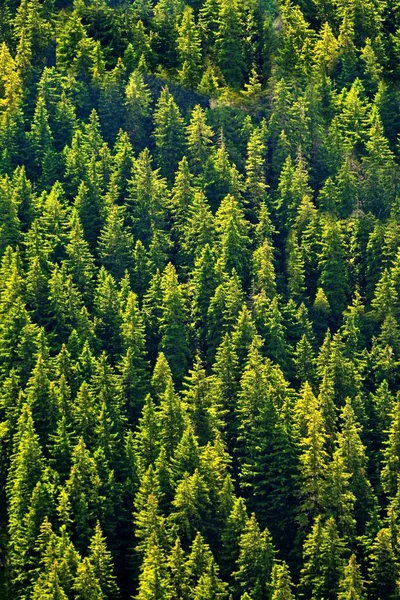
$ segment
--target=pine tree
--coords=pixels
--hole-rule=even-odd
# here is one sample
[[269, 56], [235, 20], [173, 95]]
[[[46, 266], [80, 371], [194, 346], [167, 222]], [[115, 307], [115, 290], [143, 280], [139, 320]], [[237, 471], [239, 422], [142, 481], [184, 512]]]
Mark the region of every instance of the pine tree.
[[247, 270], [248, 247], [250, 241], [248, 235], [248, 226], [243, 211], [234, 197], [230, 194], [222, 200], [215, 217], [215, 225], [217, 236], [217, 249], [219, 256], [219, 268], [223, 271], [229, 273], [234, 269], [239, 276], [244, 279]]
[[125, 225], [124, 210], [120, 207], [115, 205], [110, 208], [103, 228], [100, 233], [98, 240], [98, 252], [100, 257], [101, 263], [112, 276], [118, 281], [122, 278], [125, 272], [132, 270], [132, 260], [133, 240]]
[[272, 573], [272, 578], [271, 589], [272, 593], [271, 600], [293, 600], [294, 596], [292, 592], [292, 584], [289, 570], [287, 565], [284, 561], [282, 564], [275, 564]]
[[244, 33], [237, 5], [231, 0], [226, 0], [218, 5], [219, 10], [217, 19], [218, 27], [215, 35], [216, 39], [215, 43], [217, 58], [217, 62], [227, 83], [234, 88], [240, 88], [243, 82], [245, 73], [245, 61], [243, 43], [243, 39]]
[[390, 532], [386, 529], [381, 529], [377, 534], [375, 539], [370, 549], [370, 559], [369, 578], [370, 582], [369, 591], [374, 597], [381, 598], [386, 598], [396, 600], [399, 596], [399, 586], [398, 582], [399, 576], [399, 565], [392, 547]]
[[237, 322], [232, 333], [232, 345], [239, 362], [239, 369], [243, 368], [248, 355], [249, 350], [257, 334], [257, 331], [249, 310], [245, 304], [238, 316]]
[[187, 129], [187, 144], [193, 172], [194, 174], [198, 175], [204, 172], [211, 157], [211, 150], [212, 140], [214, 133], [210, 126], [207, 123], [205, 111], [198, 104], [193, 110], [191, 114], [191, 119]]
[[204, 534], [210, 532], [210, 520], [211, 504], [209, 496], [209, 491], [202, 475], [195, 469], [194, 473], [190, 475], [186, 472], [182, 479], [177, 485], [174, 498], [172, 503], [173, 511], [171, 514], [171, 521], [176, 524], [181, 538], [185, 543], [190, 542], [195, 538], [195, 534], [200, 531]]
[[[369, 134], [369, 138], [366, 144], [367, 154], [364, 160], [364, 165], [366, 168], [365, 197], [365, 204], [367, 208], [380, 217], [387, 215], [394, 200], [395, 191], [393, 187], [393, 182], [394, 158], [387, 139], [384, 134], [383, 128], [379, 113], [376, 107], [373, 107], [371, 118], [371, 128]], [[376, 202], [376, 197], [380, 197], [379, 205]]]
[[373, 299], [371, 303], [374, 312], [374, 316], [380, 321], [382, 321], [387, 317], [393, 315], [396, 309], [398, 302], [398, 295], [393, 280], [389, 271], [386, 268], [383, 272], [381, 277], [376, 286]]
[[146, 127], [146, 120], [150, 114], [149, 108], [151, 100], [151, 94], [149, 89], [144, 80], [143, 75], [140, 70], [136, 70], [131, 73], [125, 92], [126, 98], [126, 125], [133, 147], [141, 150], [144, 144]]
[[338, 449], [336, 449], [328, 466], [327, 473], [324, 503], [325, 512], [334, 518], [338, 527], [338, 531], [342, 538], [354, 543], [356, 521], [354, 515], [355, 496], [349, 488], [350, 473], [346, 469], [345, 462]]
[[20, 221], [18, 217], [18, 207], [13, 196], [9, 178], [5, 177], [0, 179], [0, 205], [2, 216], [0, 223], [0, 229], [2, 241], [0, 247], [1, 255], [3, 253], [7, 246], [14, 246], [18, 243], [20, 236]]
[[312, 383], [315, 378], [315, 360], [313, 348], [306, 335], [303, 335], [296, 346], [294, 356], [294, 363], [296, 371], [296, 376], [302, 384], [307, 381]]
[[88, 557], [85, 557], [81, 563], [78, 566], [77, 574], [74, 583], [73, 588], [75, 592], [75, 596], [77, 600], [101, 600], [106, 597], [103, 594], [98, 580], [95, 574], [93, 566]]
[[388, 430], [388, 436], [383, 449], [383, 467], [381, 473], [381, 478], [382, 486], [385, 492], [389, 497], [393, 497], [396, 493], [398, 484], [399, 468], [399, 455], [397, 449], [400, 441], [399, 436], [400, 417], [399, 404], [398, 402], [394, 405], [391, 417], [390, 427]]
[[112, 355], [117, 355], [120, 353], [121, 341], [121, 324], [122, 320], [120, 315], [119, 306], [116, 283], [112, 275], [107, 272], [103, 266], [99, 271], [97, 285], [94, 294], [94, 312], [97, 316], [96, 329], [96, 335], [101, 340], [103, 348]]
[[213, 555], [208, 544], [205, 541], [203, 536], [198, 532], [192, 543], [187, 561], [187, 567], [189, 572], [191, 585], [196, 585], [203, 573], [206, 572], [208, 566], [213, 560]]
[[153, 464], [158, 455], [160, 447], [159, 435], [160, 431], [160, 427], [155, 409], [154, 403], [150, 395], [147, 395], [142, 411], [142, 415], [138, 423], [135, 433], [134, 441], [136, 453], [136, 458], [141, 471], [144, 472]]
[[213, 372], [211, 383], [211, 392], [214, 398], [214, 402], [219, 406], [221, 415], [226, 427], [226, 437], [229, 450], [233, 447], [236, 429], [235, 417], [236, 395], [237, 397], [239, 372], [238, 369], [238, 358], [234, 349], [230, 335], [226, 333], [217, 351], [214, 364], [212, 368]]
[[168, 557], [168, 566], [171, 573], [171, 583], [173, 591], [173, 597], [182, 600], [189, 596], [189, 571], [186, 560], [186, 555], [181, 546], [179, 538], [177, 538], [173, 547]]
[[212, 560], [209, 564], [207, 570], [201, 575], [197, 584], [193, 592], [193, 600], [225, 600], [227, 597], [227, 592], [226, 590], [227, 584], [219, 579], [218, 574], [217, 564]]
[[129, 292], [126, 303], [126, 307], [122, 317], [121, 333], [122, 341], [125, 352], [118, 365], [120, 374], [120, 384], [127, 408], [128, 416], [130, 422], [135, 422], [137, 418], [148, 388], [149, 374], [149, 366], [146, 359], [145, 334], [145, 328], [143, 318], [138, 305], [138, 299], [134, 292]]
[[153, 541], [149, 546], [143, 561], [141, 572], [139, 579], [139, 587], [137, 596], [137, 600], [172, 600], [173, 596], [173, 589], [171, 585], [171, 579], [166, 567], [166, 562], [164, 554], [160, 548]]
[[178, 72], [178, 77], [180, 82], [183, 86], [195, 89], [200, 82], [202, 58], [200, 36], [194, 18], [192, 7], [187, 7], [183, 12], [182, 18], [178, 30], [177, 47], [179, 51], [181, 68]]
[[342, 576], [344, 564], [343, 557], [345, 549], [343, 542], [338, 534], [335, 522], [333, 518], [329, 519], [324, 523], [320, 515], [315, 520], [312, 530], [306, 539], [303, 546], [304, 565], [300, 574], [300, 581], [299, 586], [303, 597], [316, 597], [331, 599], [336, 599], [339, 589], [339, 583]]
[[315, 397], [310, 389], [308, 405], [303, 415], [303, 422], [304, 432], [301, 436], [299, 441], [300, 449], [300, 473], [301, 481], [299, 489], [301, 496], [301, 514], [299, 518], [301, 525], [306, 526], [309, 520], [315, 518], [320, 512], [323, 507], [324, 501], [324, 495], [323, 491], [326, 485], [327, 465], [328, 455], [326, 449], [326, 433], [325, 426], [322, 414]]
[[74, 282], [85, 300], [90, 300], [93, 289], [93, 280], [95, 269], [93, 256], [91, 255], [87, 241], [85, 240], [83, 228], [76, 210], [74, 210], [71, 219], [71, 230], [68, 243], [66, 247], [67, 261], [68, 267]]
[[145, 553], [153, 541], [162, 544], [166, 543], [164, 537], [165, 521], [160, 506], [163, 499], [158, 475], [151, 464], [148, 469], [142, 473], [140, 484], [134, 498], [134, 505], [133, 520], [135, 527], [135, 536], [138, 541], [135, 546], [135, 550], [141, 554]]
[[181, 240], [179, 239], [183, 231], [183, 227], [186, 221], [186, 212], [192, 203], [194, 196], [193, 176], [190, 171], [188, 159], [184, 156], [180, 162], [176, 170], [174, 184], [172, 189], [170, 206], [172, 221], [173, 238], [176, 243], [181, 245]]
[[173, 456], [183, 435], [187, 419], [186, 412], [186, 408], [182, 402], [179, 395], [175, 393], [171, 379], [167, 384], [167, 386], [161, 397], [158, 415], [160, 422], [160, 439], [168, 457], [169, 458]]
[[98, 403], [95, 399], [92, 391], [86, 381], [83, 381], [78, 391], [74, 402], [71, 408], [73, 426], [76, 433], [88, 442], [92, 441], [96, 420], [96, 414], [98, 407]]
[[339, 316], [343, 311], [347, 303], [346, 298], [348, 291], [348, 284], [342, 235], [337, 223], [332, 223], [325, 226], [322, 243], [322, 250], [320, 260], [321, 275], [320, 279], [320, 283], [328, 299], [330, 308], [335, 316]]
[[54, 564], [45, 577], [39, 578], [33, 590], [31, 597], [34, 600], [67, 600], [68, 597], [60, 583], [56, 564]]
[[196, 469], [200, 467], [200, 451], [199, 444], [192, 425], [190, 423], [185, 429], [175, 451], [172, 463], [172, 468], [175, 479], [178, 480], [182, 479], [186, 473], [192, 475]]
[[178, 280], [176, 270], [170, 262], [164, 272], [161, 283], [163, 295], [162, 304], [162, 314], [160, 320], [160, 331], [161, 335], [160, 348], [164, 353], [166, 358], [177, 381], [181, 381], [186, 369], [188, 357], [188, 344], [185, 321], [185, 307], [182, 292]]
[[287, 243], [287, 266], [286, 266], [288, 278], [288, 287], [290, 295], [295, 299], [301, 300], [303, 298], [305, 290], [305, 276], [304, 261], [297, 237], [296, 232], [293, 230], [289, 232]]
[[49, 377], [48, 356], [46, 356], [46, 348], [43, 352], [39, 352], [37, 356], [37, 361], [30, 378], [27, 383], [26, 392], [26, 396], [27, 402], [31, 409], [34, 420], [38, 423], [37, 427], [40, 438], [43, 445], [47, 444], [49, 434], [53, 433], [57, 416], [57, 409], [54, 397], [51, 390]]
[[254, 208], [259, 208], [265, 200], [266, 192], [267, 188], [265, 171], [266, 165], [266, 150], [262, 128], [256, 128], [251, 134], [248, 143], [247, 149], [246, 172], [246, 178], [245, 183], [249, 200]]
[[97, 579], [100, 585], [101, 590], [105, 598], [113, 598], [118, 597], [118, 589], [113, 571], [112, 557], [110, 552], [107, 550], [106, 541], [103, 535], [99, 522], [97, 521], [94, 534], [91, 539], [89, 549], [89, 559], [93, 567], [94, 575]]
[[178, 165], [182, 158], [184, 153], [184, 122], [179, 109], [167, 86], [161, 92], [155, 108], [153, 117], [155, 126], [153, 134], [155, 141], [157, 150], [156, 154], [157, 162], [162, 174], [170, 181], [177, 170]]
[[35, 166], [35, 170], [33, 171], [32, 175], [38, 178], [42, 185], [46, 186], [50, 186], [54, 183], [56, 176], [57, 155], [56, 155], [53, 143], [53, 136], [49, 124], [49, 117], [43, 97], [39, 96], [36, 107], [31, 129], [29, 133], [29, 142], [32, 154], [32, 162]]
[[311, 59], [310, 36], [310, 29], [300, 8], [287, 1], [282, 8], [282, 25], [283, 29], [282, 36], [282, 46], [279, 53], [279, 63], [281, 70], [285, 73], [296, 73], [301, 76], [305, 75], [309, 72]]
[[192, 425], [197, 438], [200, 445], [204, 445], [214, 437], [218, 417], [215, 406], [213, 406], [210, 391], [210, 381], [202, 364], [200, 357], [197, 355], [194, 362], [193, 368], [185, 378], [183, 396]]
[[278, 213], [280, 217], [281, 226], [286, 230], [290, 229], [296, 218], [296, 215], [304, 202], [310, 201], [311, 190], [309, 184], [309, 178], [307, 166], [303, 156], [299, 151], [296, 161], [294, 165], [291, 156], [288, 156], [284, 163], [280, 174], [278, 188]]
[[181, 244], [186, 264], [191, 266], [199, 256], [206, 245], [212, 245], [214, 238], [214, 219], [205, 194], [201, 191], [194, 192], [193, 199], [188, 208], [185, 220], [182, 227], [182, 239]]
[[207, 333], [208, 353], [210, 362], [213, 361], [217, 348], [221, 342], [224, 332], [231, 332], [234, 324], [237, 320], [240, 311], [243, 305], [243, 290], [238, 277], [234, 270], [230, 278], [224, 277], [222, 282], [216, 289], [209, 306], [207, 317]]
[[77, 212], [84, 231], [84, 236], [89, 245], [92, 252], [95, 250], [99, 234], [105, 222], [105, 210], [103, 198], [101, 197], [98, 189], [94, 186], [90, 186], [90, 188], [84, 180], [80, 183], [77, 194], [75, 198], [74, 206]]
[[[205, 323], [211, 299], [216, 289], [218, 281], [215, 265], [214, 255], [209, 244], [206, 244], [195, 261], [192, 277], [191, 285], [192, 291], [192, 307], [193, 321], [200, 324]], [[199, 333], [200, 349], [205, 345], [206, 332], [201, 328]]]
[[[100, 512], [100, 487], [101, 483], [95, 461], [86, 447], [85, 441], [81, 438], [73, 450], [71, 471], [59, 498], [59, 505], [58, 509], [63, 523], [67, 525], [72, 524], [77, 549], [84, 549], [88, 544], [94, 527]], [[81, 577], [91, 577], [90, 573], [93, 568], [87, 564]]]
[[27, 530], [27, 518], [33, 498], [33, 493], [43, 474], [44, 464], [39, 438], [35, 430], [31, 412], [28, 405], [24, 404], [21, 409], [16, 431], [13, 442], [13, 452], [11, 457], [6, 490], [9, 519], [8, 528], [9, 541], [8, 546], [9, 565], [8, 566], [11, 589], [18, 594], [22, 592], [29, 579], [29, 574], [26, 570], [29, 559], [29, 542], [33, 542], [29, 538]]
[[360, 437], [361, 428], [357, 421], [355, 413], [348, 398], [341, 414], [342, 422], [342, 430], [338, 437], [338, 441], [339, 453], [343, 459], [345, 468], [351, 476], [349, 488], [355, 497], [355, 516], [359, 530], [363, 531], [367, 523], [371, 516], [375, 500], [371, 485], [366, 472], [367, 461], [365, 449]]
[[338, 597], [339, 600], [365, 600], [366, 596], [364, 581], [362, 579], [359, 566], [357, 563], [355, 554], [352, 554], [347, 565], [344, 570], [343, 576], [340, 585], [340, 591]]
[[233, 575], [235, 582], [235, 587], [238, 594], [243, 590], [248, 590], [254, 599], [267, 597], [267, 592], [271, 579], [274, 557], [274, 550], [268, 530], [261, 531], [253, 513], [246, 523], [239, 542], [239, 555], [236, 564], [236, 569]]
[[166, 202], [168, 197], [165, 180], [160, 177], [158, 170], [153, 170], [151, 156], [147, 147], [138, 157], [135, 161], [133, 166], [132, 179], [129, 181], [127, 205], [128, 203], [128, 214], [132, 223], [132, 228], [135, 238], [139, 238], [148, 249], [154, 230], [162, 230], [164, 223]]
[[234, 502], [230, 513], [227, 519], [221, 535], [222, 545], [221, 556], [222, 560], [221, 562], [224, 573], [230, 574], [231, 569], [238, 559], [240, 550], [239, 543], [246, 524], [248, 520], [248, 516], [243, 498], [239, 497], [234, 499]]

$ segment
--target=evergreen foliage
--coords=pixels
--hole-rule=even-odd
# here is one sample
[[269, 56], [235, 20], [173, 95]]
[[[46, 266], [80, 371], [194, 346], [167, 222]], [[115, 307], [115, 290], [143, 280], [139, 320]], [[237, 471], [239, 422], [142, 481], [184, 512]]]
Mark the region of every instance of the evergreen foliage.
[[400, 599], [400, 206], [399, 202], [400, 146], [400, 3], [396, 0], [232, 0], [3, 0], [0, 4], [0, 599], [15, 600], [390, 600]]

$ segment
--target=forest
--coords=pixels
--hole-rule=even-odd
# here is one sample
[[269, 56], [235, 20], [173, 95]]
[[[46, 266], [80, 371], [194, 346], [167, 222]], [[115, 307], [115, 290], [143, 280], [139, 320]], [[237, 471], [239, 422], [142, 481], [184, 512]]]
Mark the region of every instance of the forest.
[[0, 0], [0, 599], [15, 600], [400, 600], [400, 0]]

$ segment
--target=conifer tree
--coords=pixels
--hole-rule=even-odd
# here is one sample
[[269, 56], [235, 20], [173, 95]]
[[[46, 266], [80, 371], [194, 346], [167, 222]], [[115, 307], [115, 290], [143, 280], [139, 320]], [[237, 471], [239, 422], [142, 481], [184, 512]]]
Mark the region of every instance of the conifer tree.
[[214, 230], [215, 226], [213, 216], [205, 194], [201, 191], [194, 192], [192, 201], [188, 208], [185, 220], [182, 227], [182, 234], [183, 238], [181, 243], [182, 249], [185, 255], [186, 262], [191, 266], [199, 256], [206, 245], [211, 246], [214, 239]]
[[150, 113], [149, 108], [151, 100], [151, 93], [143, 78], [143, 73], [137, 69], [131, 73], [125, 92], [126, 98], [126, 127], [134, 148], [142, 149], [144, 142], [144, 134], [146, 130], [146, 121]]
[[26, 528], [28, 514], [30, 509], [34, 491], [43, 474], [44, 462], [38, 435], [35, 430], [31, 412], [28, 405], [24, 404], [22, 408], [13, 442], [13, 451], [11, 458], [6, 490], [9, 515], [8, 534], [9, 538], [8, 547], [9, 564], [8, 571], [12, 590], [16, 593], [21, 593], [28, 581], [29, 575], [26, 571], [26, 565], [29, 561], [29, 539]]
[[218, 27], [215, 35], [216, 39], [215, 44], [217, 55], [217, 61], [225, 79], [233, 88], [240, 88], [243, 82], [245, 73], [245, 61], [243, 43], [243, 31], [237, 4], [231, 0], [226, 0], [218, 5], [219, 12], [217, 21]]
[[98, 250], [101, 263], [112, 276], [118, 281], [122, 278], [126, 270], [130, 271], [132, 268], [132, 254], [133, 240], [126, 227], [124, 221], [124, 212], [122, 208], [115, 205], [110, 209], [98, 239]]
[[171, 583], [173, 590], [174, 597], [181, 599], [188, 597], [189, 593], [189, 571], [186, 560], [186, 555], [183, 549], [178, 536], [168, 558], [168, 566], [171, 573]]
[[202, 57], [201, 52], [201, 42], [199, 33], [194, 20], [193, 10], [190, 6], [183, 11], [182, 20], [178, 29], [177, 47], [179, 51], [181, 68], [178, 72], [178, 77], [181, 84], [185, 87], [196, 88], [200, 81]]
[[390, 427], [388, 431], [388, 436], [383, 451], [383, 468], [381, 472], [381, 476], [382, 486], [385, 492], [389, 497], [393, 497], [396, 493], [397, 489], [399, 472], [398, 471], [398, 457], [397, 446], [399, 442], [399, 405], [397, 402], [393, 408]]
[[132, 224], [132, 229], [135, 237], [140, 239], [148, 249], [151, 239], [154, 230], [162, 230], [164, 222], [164, 214], [167, 198], [167, 194], [165, 180], [160, 177], [158, 170], [153, 170], [151, 156], [147, 147], [138, 157], [135, 161], [133, 167], [132, 178], [129, 183], [129, 195], [127, 200], [128, 206], [128, 211]]
[[94, 294], [94, 310], [97, 317], [96, 328], [96, 334], [102, 340], [103, 348], [113, 355], [119, 354], [121, 343], [121, 316], [119, 310], [119, 306], [116, 283], [112, 275], [108, 273], [104, 267], [99, 270], [97, 285]]
[[160, 320], [160, 333], [161, 335], [160, 348], [164, 353], [173, 374], [179, 382], [181, 381], [186, 369], [188, 357], [188, 345], [185, 321], [185, 308], [181, 289], [174, 266], [170, 262], [165, 269], [161, 283], [163, 295], [162, 306], [162, 314]]
[[142, 472], [146, 471], [148, 467], [153, 464], [158, 454], [160, 446], [159, 435], [159, 425], [153, 401], [150, 395], [147, 395], [143, 408], [141, 417], [135, 432], [135, 444], [138, 466]]
[[167, 570], [165, 558], [161, 549], [153, 542], [149, 546], [143, 561], [141, 573], [139, 577], [139, 587], [137, 597], [138, 600], [172, 600], [173, 596], [173, 589], [171, 583], [170, 576]]
[[271, 600], [293, 600], [294, 596], [292, 590], [292, 584], [289, 570], [287, 565], [284, 561], [282, 564], [275, 564], [272, 573], [272, 578], [271, 589], [272, 593]]
[[57, 600], [67, 600], [68, 597], [60, 583], [56, 564], [50, 568], [48, 573], [46, 573], [46, 577], [39, 578], [33, 590], [31, 598], [35, 600], [43, 599], [44, 600], [52, 599]]
[[126, 307], [122, 317], [121, 333], [122, 341], [125, 352], [119, 364], [119, 369], [121, 378], [120, 383], [127, 406], [128, 416], [131, 423], [137, 419], [139, 411], [148, 388], [149, 372], [149, 366], [146, 359], [145, 334], [145, 327], [142, 315], [139, 309], [137, 297], [134, 292], [129, 292], [126, 303]]
[[75, 199], [74, 206], [79, 216], [84, 232], [84, 236], [90, 247], [91, 252], [95, 250], [98, 236], [105, 222], [105, 211], [104, 202], [96, 186], [90, 186], [83, 180], [80, 184]]
[[57, 408], [54, 396], [51, 389], [49, 377], [48, 356], [46, 356], [46, 347], [44, 350], [39, 352], [37, 356], [37, 361], [30, 378], [27, 383], [26, 392], [27, 403], [30, 407], [34, 419], [39, 425], [37, 429], [43, 445], [47, 444], [49, 434], [53, 433], [57, 416]]
[[322, 242], [322, 249], [320, 259], [320, 267], [321, 271], [320, 284], [328, 299], [329, 305], [332, 312], [336, 317], [342, 313], [345, 307], [348, 290], [348, 284], [342, 235], [337, 223], [326, 224], [324, 231]]
[[93, 280], [95, 269], [93, 256], [91, 255], [87, 241], [85, 240], [83, 228], [80, 221], [78, 213], [74, 209], [71, 219], [71, 230], [68, 243], [66, 247], [67, 261], [68, 267], [74, 282], [85, 300], [90, 300], [93, 292]]
[[328, 455], [326, 449], [326, 434], [324, 421], [315, 396], [311, 393], [307, 408], [307, 412], [303, 413], [303, 420], [304, 433], [299, 440], [300, 446], [300, 472], [301, 482], [299, 490], [302, 497], [301, 502], [301, 513], [300, 520], [302, 525], [306, 526], [309, 520], [317, 517], [322, 508], [324, 503], [323, 492], [325, 484]]
[[364, 600], [366, 596], [365, 586], [361, 576], [359, 565], [357, 563], [355, 554], [352, 554], [347, 565], [344, 570], [343, 576], [340, 585], [340, 591], [338, 597], [339, 600], [348, 600], [352, 599], [357, 600]]
[[[59, 498], [58, 510], [60, 514], [62, 523], [68, 526], [71, 524], [74, 532], [75, 544], [78, 550], [87, 547], [97, 519], [100, 515], [100, 487], [101, 483], [95, 461], [86, 447], [85, 441], [81, 438], [73, 450], [71, 471]], [[91, 578], [92, 567], [87, 565], [82, 576], [86, 575]]]
[[160, 506], [162, 498], [162, 494], [157, 474], [151, 464], [148, 469], [142, 473], [140, 485], [134, 498], [134, 505], [133, 520], [135, 527], [135, 538], [140, 541], [135, 546], [136, 551], [142, 554], [145, 553], [151, 543], [155, 541], [158, 543], [164, 543], [164, 525], [165, 521]]
[[304, 565], [301, 571], [299, 587], [303, 596], [308, 597], [323, 597], [329, 599], [337, 598], [339, 587], [339, 583], [342, 576], [344, 564], [343, 557], [345, 549], [343, 542], [338, 534], [334, 518], [328, 519], [325, 524], [320, 516], [318, 516], [313, 526], [312, 530], [304, 542], [303, 552], [304, 558]]
[[35, 170], [32, 174], [39, 179], [44, 186], [49, 186], [54, 183], [56, 176], [56, 155], [53, 143], [53, 136], [49, 124], [49, 117], [43, 97], [39, 96], [36, 107], [31, 129], [29, 133], [29, 142], [32, 154], [32, 163], [35, 164]]
[[[393, 179], [392, 175], [394, 167], [394, 158], [384, 133], [382, 123], [377, 108], [373, 106], [371, 118], [371, 128], [369, 134], [369, 138], [366, 144], [367, 153], [364, 164], [367, 168], [366, 172], [367, 178], [365, 185], [365, 199], [366, 207], [375, 213], [379, 217], [388, 213], [389, 208], [392, 204], [394, 191], [392, 183]], [[380, 202], [377, 206], [375, 198], [380, 196]]]
[[77, 600], [101, 600], [105, 597], [102, 592], [99, 582], [95, 574], [94, 569], [88, 557], [85, 557], [79, 565], [73, 587], [76, 595]]
[[214, 133], [210, 126], [207, 123], [205, 111], [198, 105], [192, 110], [191, 119], [187, 129], [187, 144], [192, 167], [193, 173], [197, 175], [203, 173], [211, 156], [211, 146]]
[[369, 572], [370, 588], [369, 586], [370, 593], [377, 597], [383, 597], [394, 600], [399, 597], [398, 581], [399, 575], [399, 566], [392, 546], [390, 532], [386, 529], [381, 529], [377, 534], [370, 550], [370, 565]]
[[256, 128], [252, 133], [249, 139], [247, 148], [246, 177], [245, 183], [248, 196], [252, 204], [253, 210], [260, 207], [264, 201], [267, 188], [265, 170], [265, 156], [266, 150], [262, 128]]
[[107, 549], [106, 542], [99, 523], [97, 521], [94, 534], [91, 539], [89, 549], [89, 559], [93, 567], [94, 574], [98, 581], [102, 592], [105, 598], [111, 598], [118, 597], [118, 589], [113, 571], [113, 567], [111, 554]]
[[233, 575], [235, 582], [235, 587], [238, 593], [242, 590], [249, 591], [252, 597], [261, 599], [267, 596], [271, 577], [274, 559], [274, 550], [268, 530], [261, 531], [253, 513], [246, 523], [239, 542], [239, 555], [236, 564], [236, 569]]
[[219, 579], [218, 574], [217, 566], [215, 562], [211, 560], [205, 572], [201, 575], [193, 593], [194, 600], [204, 600], [208, 599], [213, 600], [225, 600], [227, 597], [227, 592], [226, 590], [227, 584]]
[[355, 514], [358, 526], [362, 531], [371, 516], [375, 500], [371, 485], [366, 472], [366, 459], [365, 448], [360, 437], [361, 428], [356, 419], [355, 413], [348, 398], [342, 410], [342, 430], [338, 437], [338, 442], [339, 452], [343, 459], [346, 470], [351, 476], [349, 483], [349, 488], [355, 497]]
[[211, 440], [214, 436], [218, 417], [217, 413], [217, 407], [213, 406], [210, 391], [210, 381], [201, 362], [201, 358], [197, 355], [194, 363], [193, 368], [185, 379], [183, 396], [191, 422], [200, 445], [204, 445]]
[[222, 549], [221, 553], [223, 570], [229, 573], [231, 566], [237, 562], [240, 550], [239, 544], [241, 536], [243, 532], [248, 519], [245, 502], [242, 497], [236, 497], [234, 501], [231, 511], [226, 521], [225, 526], [222, 531]]
[[184, 153], [184, 143], [185, 139], [184, 132], [184, 122], [179, 109], [167, 86], [161, 92], [153, 116], [155, 125], [153, 134], [155, 141], [157, 150], [156, 157], [162, 174], [170, 180], [171, 180], [177, 169], [178, 165], [182, 158]]

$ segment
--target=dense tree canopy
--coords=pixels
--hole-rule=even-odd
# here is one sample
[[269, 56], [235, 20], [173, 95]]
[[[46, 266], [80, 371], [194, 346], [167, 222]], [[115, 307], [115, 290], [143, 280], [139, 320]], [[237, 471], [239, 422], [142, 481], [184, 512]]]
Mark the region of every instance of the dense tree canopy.
[[351, 600], [394, 600], [400, 598], [400, 173], [400, 3], [379, 0], [0, 0], [0, 597], [9, 600]]

